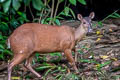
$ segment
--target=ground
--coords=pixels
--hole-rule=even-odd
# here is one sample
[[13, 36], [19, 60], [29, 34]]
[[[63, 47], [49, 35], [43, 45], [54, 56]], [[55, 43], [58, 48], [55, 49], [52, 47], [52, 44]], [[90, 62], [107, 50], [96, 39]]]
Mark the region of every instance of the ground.
[[[120, 19], [110, 19], [105, 21], [100, 24], [99, 22], [95, 21], [93, 21], [93, 31], [92, 33], [88, 33], [86, 37], [76, 45], [76, 51], [74, 54], [73, 52], [74, 59], [75, 57], [76, 64], [80, 72], [79, 74], [75, 74], [74, 71], [70, 65], [68, 63], [65, 57], [63, 55], [62, 59], [58, 54], [56, 58], [56, 56], [48, 55], [43, 55], [45, 58], [46, 56], [45, 60], [41, 57], [39, 58], [42, 58], [42, 61], [36, 62], [36, 59], [34, 59], [33, 63], [33, 68], [39, 67], [36, 69], [44, 78], [44, 80], [120, 80], [120, 57], [119, 58], [120, 52]], [[19, 66], [15, 67], [12, 74], [12, 78], [18, 80], [21, 78], [24, 80], [39, 80], [36, 76], [28, 71], [23, 67], [23, 63], [22, 62]], [[5, 61], [0, 61], [0, 80], [7, 80], [7, 68], [3, 69], [3, 67], [6, 67], [7, 63], [3, 62]], [[62, 25], [68, 25], [73, 27], [77, 27], [80, 23], [79, 21], [62, 21]], [[46, 65], [48, 68], [43, 69]], [[47, 62], [43, 63], [43, 61], [45, 61]], [[42, 68], [38, 66], [43, 66]], [[76, 54], [78, 55], [74, 56]], [[59, 60], [57, 59], [60, 58]], [[35, 61], [36, 63], [34, 63]]]

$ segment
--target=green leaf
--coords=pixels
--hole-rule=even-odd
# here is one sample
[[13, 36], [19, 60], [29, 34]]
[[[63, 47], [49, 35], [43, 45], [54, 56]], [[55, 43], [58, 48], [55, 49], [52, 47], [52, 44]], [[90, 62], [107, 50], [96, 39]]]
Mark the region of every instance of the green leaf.
[[8, 12], [9, 8], [10, 8], [11, 0], [6, 0], [3, 4], [3, 9], [5, 13]]
[[3, 53], [0, 53], [0, 59], [4, 59], [4, 57]]
[[54, 66], [42, 66], [35, 69], [38, 71], [43, 70], [48, 68], [52, 68]]
[[0, 35], [0, 39], [3, 39], [3, 37], [4, 36]]
[[77, 1], [84, 5], [86, 5], [86, 1], [84, 0], [79, 0]]
[[14, 54], [10, 51], [6, 49], [3, 51], [3, 53], [11, 55], [12, 55]]
[[96, 61], [94, 60], [83, 59], [80, 59], [80, 62], [92, 63], [100, 64]]
[[19, 23], [16, 19], [12, 18], [12, 20], [10, 20], [10, 25], [14, 27], [12, 28], [17, 28], [20, 24]]
[[100, 21], [99, 20], [98, 24], [101, 28], [103, 25], [104, 24]]
[[75, 15], [75, 14], [71, 8], [70, 7], [70, 11], [74, 19], [76, 18]]
[[69, 7], [65, 7], [64, 12], [66, 16], [69, 14], [69, 10], [70, 8]]
[[13, 8], [17, 11], [20, 7], [21, 5], [19, 1], [20, 0], [12, 0], [12, 4]]
[[60, 0], [60, 3], [64, 1], [65, 0]]
[[4, 46], [0, 44], [0, 49], [5, 49]]
[[1, 42], [0, 40], [0, 44], [5, 44], [6, 42], [6, 40], [2, 40]]
[[58, 19], [65, 19], [63, 17], [57, 16], [55, 17]]
[[45, 20], [46, 19], [42, 19], [41, 22], [41, 24], [44, 24]]
[[7, 23], [3, 22], [1, 22], [0, 28], [0, 32], [1, 30], [3, 34], [4, 33], [8, 32], [9, 28]]
[[113, 14], [118, 18], [120, 18], [120, 14], [116, 13]]
[[102, 64], [99, 64], [101, 65], [97, 68], [101, 68], [111, 63], [111, 61], [107, 61]]
[[23, 0], [25, 5], [28, 6], [29, 5], [31, 0]]
[[5, 2], [5, 0], [0, 0], [0, 4], [1, 3]]
[[60, 52], [56, 52], [54, 53], [49, 54], [52, 56], [62, 56]]
[[71, 4], [76, 6], [76, 0], [69, 0], [69, 1]]
[[40, 0], [32, 0], [32, 4], [35, 9], [40, 11], [42, 7], [43, 9], [44, 5], [42, 1]]
[[60, 23], [59, 19], [55, 19], [55, 23], [58, 25], [60, 25]]
[[24, 21], [28, 21], [28, 20], [25, 13], [18, 11], [17, 13], [21, 16], [17, 19], [21, 22], [22, 22], [22, 25]]

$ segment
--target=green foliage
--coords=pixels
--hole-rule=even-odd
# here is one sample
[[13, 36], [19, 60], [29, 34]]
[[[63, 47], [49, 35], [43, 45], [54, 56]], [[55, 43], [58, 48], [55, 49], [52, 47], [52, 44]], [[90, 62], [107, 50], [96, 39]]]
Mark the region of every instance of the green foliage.
[[76, 0], [69, 0], [69, 1], [71, 4], [76, 6]]
[[101, 23], [110, 18], [120, 18], [120, 14], [116, 13], [120, 10], [118, 10], [114, 11], [114, 12], [110, 14], [102, 20], [100, 21], [98, 21], [98, 25], [101, 27], [104, 25]]
[[21, 5], [19, 0], [12, 0], [12, 4], [13, 8], [17, 11], [20, 7]]
[[7, 37], [0, 34], [0, 60], [5, 60], [7, 56], [8, 55], [12, 55], [12, 52], [11, 51], [7, 49], [6, 41]]
[[51, 68], [55, 68], [57, 66], [53, 66], [49, 64], [45, 63], [44, 62], [41, 66], [36, 68], [37, 71], [41, 71], [42, 70]]
[[[67, 5], [66, 2], [68, 1], [64, 0], [59, 0], [57, 1], [57, 5], [55, 7], [55, 3], [54, 0], [0, 0], [0, 7], [1, 5], [0, 11], [1, 9], [0, 16], [0, 30], [2, 33], [3, 34], [8, 35], [16, 28], [20, 25], [26, 22], [29, 22], [29, 19], [28, 21], [26, 14], [27, 16], [26, 9], [29, 9], [31, 15], [29, 16], [31, 16], [33, 20], [32, 22], [38, 22], [44, 24], [51, 24], [56, 25], [54, 24], [60, 25], [60, 20], [64, 19], [64, 16], [71, 17], [71, 18], [75, 18], [75, 15], [73, 11], [70, 7], [70, 5], [72, 5], [76, 6], [77, 2], [77, 1], [81, 3], [81, 4], [85, 4], [85, 0], [68, 0], [69, 3]], [[60, 6], [58, 6], [62, 3], [65, 3], [63, 10], [62, 9], [60, 13], [58, 13], [58, 10]], [[52, 2], [51, 3], [51, 4], [48, 3]]]
[[[17, 28], [17, 27], [25, 22], [28, 22], [28, 20], [25, 13], [24, 12], [16, 11], [13, 9], [11, 9], [11, 14], [9, 17], [9, 13], [4, 14], [6, 13], [2, 12], [0, 12], [0, 31], [3, 33], [1, 34], [8, 35], [12, 32], [13, 29]], [[18, 16], [13, 16], [16, 15]]]
[[78, 2], [82, 3], [80, 4], [86, 5], [87, 4], [85, 0], [78, 0]]
[[55, 57], [59, 57], [56, 59], [54, 59], [49, 62], [59, 62], [61, 60], [62, 56], [62, 54], [58, 52], [54, 53], [51, 53], [50, 56]]
[[76, 74], [72, 74], [72, 73], [68, 75], [65, 79], [66, 80], [72, 79], [73, 80], [80, 80]]
[[[51, 7], [47, 7], [51, 5], [49, 5], [50, 0], [46, 0], [44, 3], [45, 8], [44, 6], [41, 10], [39, 10], [37, 14], [38, 14], [40, 15], [37, 15], [41, 17], [36, 19], [35, 17], [34, 21], [36, 21], [34, 22], [39, 21], [39, 23], [46, 24], [53, 24], [54, 25], [55, 24], [60, 25], [60, 21], [58, 20], [64, 19], [62, 16], [72, 17], [75, 18], [75, 15], [72, 9], [69, 7], [70, 5], [71, 4], [76, 6], [77, 2], [76, 0], [69, 0], [69, 4], [66, 5], [65, 3], [64, 8], [59, 14], [58, 11], [60, 3], [64, 1], [65, 2], [67, 1], [63, 0], [58, 0], [57, 3], [56, 7], [54, 6], [55, 4], [53, 0], [52, 1], [52, 6]], [[84, 0], [80, 2], [81, 4]]]
[[40, 11], [44, 6], [43, 2], [40, 0], [32, 0], [33, 7], [37, 10], [39, 10]]
[[8, 12], [9, 8], [10, 8], [11, 0], [6, 0], [3, 4], [3, 9], [5, 13]]

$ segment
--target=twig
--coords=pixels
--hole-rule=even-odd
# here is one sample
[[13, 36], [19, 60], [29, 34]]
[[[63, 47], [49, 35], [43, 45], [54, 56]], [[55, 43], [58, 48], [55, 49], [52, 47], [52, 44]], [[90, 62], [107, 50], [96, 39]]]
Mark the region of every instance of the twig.
[[56, 7], [56, 8], [55, 12], [54, 17], [55, 20], [56, 16], [58, 9], [60, 2], [60, 0], [58, 0]]
[[46, 19], [50, 13], [50, 11], [45, 15], [44, 19]]
[[100, 22], [102, 22], [108, 18], [113, 14], [119, 11], [119, 9], [115, 11], [106, 17]]
[[[44, 7], [41, 12], [41, 15], [39, 19], [39, 23], [40, 23], [42, 18], [45, 11]], [[44, 4], [46, 7], [47, 1], [46, 0], [45, 0]]]
[[52, 19], [54, 11], [54, 0], [52, 0], [52, 8], [50, 17], [51, 19], [49, 22], [50, 25], [52, 23]]
[[40, 18], [39, 19], [39, 23], [40, 23], [43, 15], [44, 7], [41, 12]]
[[30, 6], [29, 4], [29, 9], [33, 20], [34, 20], [34, 16], [30, 7]]

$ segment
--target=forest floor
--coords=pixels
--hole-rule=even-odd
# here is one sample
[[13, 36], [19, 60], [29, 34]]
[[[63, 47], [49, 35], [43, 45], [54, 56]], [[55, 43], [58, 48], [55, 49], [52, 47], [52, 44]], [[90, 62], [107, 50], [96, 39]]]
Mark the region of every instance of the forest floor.
[[[80, 73], [75, 75], [74, 70], [70, 69], [72, 68], [68, 63], [68, 62], [64, 56], [61, 59], [57, 54], [57, 57], [56, 56], [52, 56], [48, 54], [46, 55], [42, 55], [45, 57], [46, 63], [41, 62], [43, 61], [37, 62], [35, 58], [33, 62], [36, 62], [36, 63], [33, 64], [33, 68], [34, 68], [38, 67], [36, 70], [43, 76], [44, 76], [44, 79], [42, 80], [120, 80], [120, 19], [110, 19], [105, 21], [100, 25], [98, 25], [98, 22], [94, 21], [93, 24], [95, 24], [93, 28], [93, 32], [88, 34], [87, 35], [85, 38], [76, 45], [76, 50], [75, 54], [77, 54], [77, 55], [73, 57], [75, 58], [77, 67], [78, 67]], [[18, 66], [14, 68], [12, 75], [12, 79], [15, 80], [40, 80], [36, 76], [28, 71], [23, 67], [23, 63]], [[3, 61], [0, 61], [0, 70], [0, 80], [7, 80], [7, 69], [1, 69], [6, 63], [6, 65], [8, 64]], [[62, 21], [62, 25], [68, 25], [73, 27], [77, 27], [80, 24], [79, 21]], [[41, 69], [41, 67], [39, 68], [40, 65], [44, 65]], [[49, 62], [49, 60], [55, 60], [57, 61], [53, 61]], [[56, 58], [60, 58], [60, 60], [56, 59]], [[45, 67], [47, 62], [47, 68]], [[74, 53], [73, 54], [74, 56]]]

